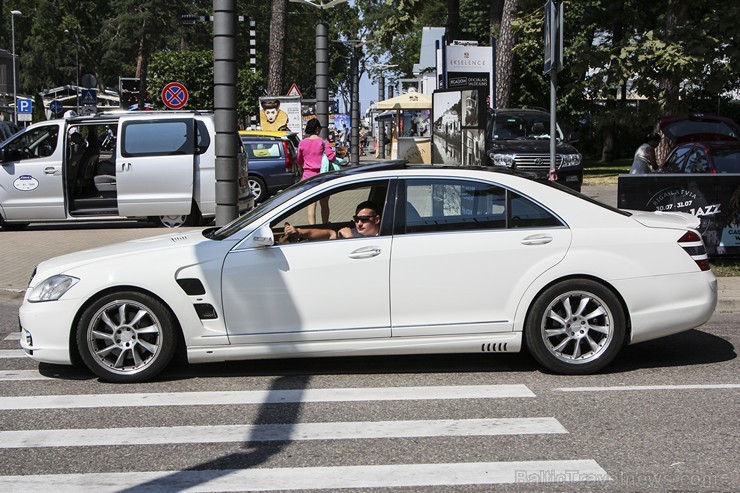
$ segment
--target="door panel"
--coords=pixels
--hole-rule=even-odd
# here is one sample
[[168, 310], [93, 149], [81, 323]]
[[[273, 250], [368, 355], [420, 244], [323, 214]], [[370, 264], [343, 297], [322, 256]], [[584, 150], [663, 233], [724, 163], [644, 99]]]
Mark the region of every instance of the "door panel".
[[225, 319], [231, 343], [321, 340], [333, 338], [390, 337], [389, 281], [390, 237], [372, 237], [279, 245], [263, 248], [251, 248], [229, 253], [223, 266], [223, 293]]
[[121, 215], [132, 216], [165, 215], [182, 215], [190, 213], [193, 198], [195, 135], [193, 118], [146, 120], [124, 120], [120, 125], [118, 136], [120, 144], [117, 148], [116, 171], [118, 208]]
[[0, 170], [0, 191], [3, 209], [7, 220], [26, 220], [30, 221], [62, 219], [66, 217], [64, 198], [64, 180], [62, 168], [63, 156], [63, 145], [59, 124], [50, 124], [31, 128], [4, 145], [5, 159]]

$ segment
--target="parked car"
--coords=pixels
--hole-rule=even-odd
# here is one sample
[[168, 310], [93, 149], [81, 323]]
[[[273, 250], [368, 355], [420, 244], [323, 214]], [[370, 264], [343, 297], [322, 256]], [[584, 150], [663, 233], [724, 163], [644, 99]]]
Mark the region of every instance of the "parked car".
[[[288, 187], [300, 179], [299, 169], [296, 158], [297, 149], [287, 135], [279, 136], [270, 136], [248, 131], [240, 131], [240, 135], [248, 160], [248, 181], [251, 192], [257, 203], [263, 202], [271, 195]], [[283, 132], [269, 132], [272, 134], [287, 133]]]
[[[491, 168], [415, 166], [392, 162], [321, 174], [293, 186], [225, 226], [168, 235], [65, 255], [38, 264], [19, 312], [22, 348], [36, 361], [65, 364], [81, 361], [104, 381], [137, 382], [156, 377], [179, 350], [193, 363], [267, 358], [448, 353], [513, 353], [526, 348], [546, 369], [562, 374], [586, 374], [601, 370], [615, 358], [623, 346], [695, 328], [710, 319], [717, 301], [717, 285], [697, 230], [699, 219], [684, 213], [628, 212], [609, 207], [554, 183], [540, 183], [516, 173]], [[285, 243], [287, 223], [298, 228], [336, 229], [378, 219], [377, 235], [336, 240]], [[306, 208], [326, 198], [330, 207], [329, 223], [308, 226]], [[381, 217], [354, 217], [361, 202], [373, 201]]]
[[706, 142], [695, 142], [679, 145], [672, 150], [665, 162], [664, 171], [670, 173], [740, 173], [740, 141], [708, 141]]
[[[539, 180], [549, 179], [550, 161], [550, 115], [544, 111], [533, 109], [497, 109], [489, 113], [486, 143], [487, 165], [505, 167], [534, 173]], [[583, 176], [582, 155], [567, 140], [560, 126], [556, 125], [556, 165], [557, 181], [577, 191], [581, 190]]]
[[[195, 111], [114, 112], [38, 122], [22, 130], [0, 144], [0, 226], [4, 229], [22, 228], [32, 222], [108, 221], [126, 219], [148, 219], [165, 227], [176, 227], [210, 222], [215, 216], [216, 202], [215, 159], [215, 131], [213, 114]], [[238, 207], [241, 212], [253, 207], [247, 184], [247, 164], [244, 152], [238, 152]]]

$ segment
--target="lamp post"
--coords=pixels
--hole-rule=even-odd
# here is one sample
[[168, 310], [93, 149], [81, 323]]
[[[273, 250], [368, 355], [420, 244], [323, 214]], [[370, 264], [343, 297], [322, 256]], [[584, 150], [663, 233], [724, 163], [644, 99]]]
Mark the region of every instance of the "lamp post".
[[[74, 35], [76, 46], [76, 84], [75, 88], [76, 94], [76, 111], [79, 115], [80, 111], [79, 84], [79, 39], [76, 33]], [[65, 34], [71, 34], [69, 30], [65, 28]]]
[[16, 60], [15, 45], [14, 24], [14, 20], [16, 16], [21, 16], [22, 12], [18, 10], [12, 10], [11, 13], [12, 44], [12, 51], [13, 73], [13, 96], [14, 94], [13, 103], [13, 114], [14, 116], [13, 121], [16, 126], [18, 122], [17, 115], [17, 96], [16, 69]]
[[[322, 127], [321, 134], [322, 138], [326, 138], [328, 131], [328, 39], [328, 26], [323, 20], [322, 14], [322, 20], [316, 28], [316, 116]], [[331, 0], [327, 2], [320, 0], [311, 1], [307, 0], [290, 0], [291, 2], [309, 5], [319, 9], [323, 12], [325, 10], [347, 1], [348, 0]]]
[[351, 104], [350, 115], [351, 119], [350, 132], [350, 164], [355, 165], [359, 164], [359, 138], [360, 116], [359, 89], [359, 58], [357, 54], [357, 49], [373, 42], [375, 40], [342, 40], [337, 42], [351, 45], [352, 49], [350, 73], [351, 75], [351, 99]]

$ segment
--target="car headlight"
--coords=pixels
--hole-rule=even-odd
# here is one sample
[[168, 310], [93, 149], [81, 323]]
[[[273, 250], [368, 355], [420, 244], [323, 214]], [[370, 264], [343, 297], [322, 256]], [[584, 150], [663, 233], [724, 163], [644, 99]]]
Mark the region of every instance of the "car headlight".
[[489, 157], [494, 166], [501, 166], [512, 167], [514, 163], [515, 159], [515, 154], [508, 154], [494, 153], [489, 153]]
[[567, 154], [563, 155], [563, 158], [561, 167], [565, 167], [578, 166], [581, 162], [582, 158], [581, 154], [575, 153], [577, 154]]
[[62, 296], [79, 281], [79, 279], [71, 276], [63, 275], [55, 275], [45, 280], [32, 289], [32, 290], [28, 297], [28, 302], [35, 302], [56, 301]]

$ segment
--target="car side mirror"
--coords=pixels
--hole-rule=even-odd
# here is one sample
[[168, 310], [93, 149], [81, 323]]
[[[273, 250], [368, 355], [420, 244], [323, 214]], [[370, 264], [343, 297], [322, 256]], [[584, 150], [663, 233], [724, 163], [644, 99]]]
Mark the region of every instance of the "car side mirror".
[[274, 235], [269, 225], [263, 225], [251, 234], [247, 242], [246, 247], [266, 247], [274, 245]]

